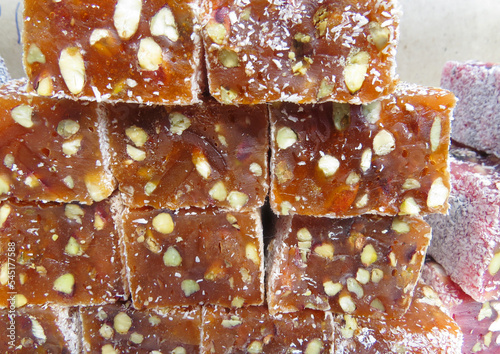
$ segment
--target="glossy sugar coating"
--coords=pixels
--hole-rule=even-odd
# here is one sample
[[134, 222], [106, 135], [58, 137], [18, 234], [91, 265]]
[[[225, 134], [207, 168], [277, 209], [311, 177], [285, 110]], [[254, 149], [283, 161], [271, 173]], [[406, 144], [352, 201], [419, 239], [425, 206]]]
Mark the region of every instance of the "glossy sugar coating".
[[336, 1], [287, 1], [203, 0], [202, 5], [201, 24], [204, 43], [210, 93], [219, 101], [228, 104], [251, 104], [278, 101], [309, 103], [324, 101], [347, 102], [357, 104], [370, 102], [392, 92], [397, 81], [395, 57], [399, 30], [399, 9], [392, 0]]
[[297, 215], [292, 217], [280, 217], [277, 226], [276, 238], [272, 242], [269, 250], [267, 288], [267, 296], [269, 311], [273, 313], [298, 311], [307, 308], [353, 315], [394, 318], [404, 314], [410, 304], [430, 239], [430, 228], [421, 218], [409, 217], [382, 217], [366, 216], [348, 219], [339, 219], [317, 218]]
[[274, 317], [270, 315], [266, 307], [248, 307], [240, 309], [229, 309], [218, 306], [214, 307], [208, 306], [203, 308], [202, 325], [202, 346], [200, 352], [204, 354], [213, 353], [223, 354], [256, 353], [283, 354], [292, 352], [303, 353], [333, 353], [332, 336], [332, 313], [309, 310], [291, 314], [281, 314]]
[[451, 61], [444, 64], [441, 80], [441, 86], [453, 92], [459, 99], [454, 115], [453, 127], [451, 135], [454, 140], [471, 147], [500, 157], [500, 65], [490, 63], [468, 62], [463, 63]]
[[30, 83], [28, 89], [44, 96], [60, 95], [83, 99], [158, 104], [192, 104], [197, 102], [200, 93], [202, 46], [195, 14], [198, 1], [122, 0], [45, 1], [25, 0], [23, 41], [24, 45], [24, 64]]
[[378, 319], [345, 315], [339, 315], [334, 318], [335, 353], [367, 353], [371, 354], [394, 353], [407, 353], [430, 354], [437, 353], [460, 354], [463, 340], [463, 334], [455, 321], [443, 311], [441, 302], [432, 288], [419, 282], [415, 290], [415, 296], [407, 313], [400, 318], [392, 319], [382, 318]]
[[201, 211], [193, 209], [173, 212], [165, 210], [143, 209], [125, 211], [121, 227], [124, 235], [127, 270], [133, 304], [136, 309], [175, 306], [188, 306], [202, 304], [218, 304], [229, 307], [240, 307], [244, 305], [261, 305], [264, 299], [264, 279], [263, 238], [260, 216], [257, 212], [247, 213], [233, 213], [211, 210]]
[[111, 168], [118, 182], [126, 204], [135, 207], [149, 205], [158, 208], [175, 209], [194, 206], [199, 207], [213, 206], [233, 210], [250, 210], [263, 206], [268, 190], [268, 171], [267, 162], [269, 145], [268, 138], [268, 112], [266, 106], [224, 106], [212, 100], [206, 100], [203, 105], [163, 107], [141, 107], [123, 104], [108, 107]]
[[497, 353], [500, 349], [500, 337], [498, 332], [500, 331], [500, 302], [496, 301], [488, 301], [483, 303], [477, 302], [461, 290], [459, 286], [453, 282], [444, 269], [438, 264], [434, 262], [429, 262], [424, 265], [422, 277], [425, 283], [433, 287], [438, 295], [444, 306], [460, 327], [464, 335], [464, 340], [462, 352], [467, 353]]
[[[77, 335], [76, 317], [73, 309], [65, 307], [47, 306], [27, 306], [11, 312], [7, 309], [0, 309], [0, 332], [4, 334], [4, 338], [0, 343], [0, 351], [3, 353], [21, 353], [25, 354], [40, 353], [73, 353], [80, 352], [81, 348], [80, 341]], [[11, 326], [15, 327], [14, 334], [11, 335]], [[14, 312], [15, 317], [11, 316]]]
[[69, 202], [76, 201], [87, 204], [107, 199], [115, 189], [115, 182], [110, 172], [105, 154], [101, 154], [101, 147], [105, 147], [105, 142], [101, 140], [102, 119], [99, 107], [94, 103], [78, 103], [71, 100], [33, 97], [26, 93], [24, 80], [10, 82], [0, 88], [0, 199], [14, 198], [24, 201], [44, 201]]
[[[73, 204], [21, 204], [5, 201], [0, 204], [0, 248], [2, 252], [0, 259], [0, 307], [8, 307], [9, 292], [15, 292], [16, 303], [18, 307], [29, 305], [55, 304], [67, 306], [101, 304], [113, 302], [125, 296], [124, 282], [122, 278], [122, 266], [117, 234], [115, 232], [109, 202], [103, 202], [88, 206]], [[14, 268], [14, 274], [9, 273]]]
[[83, 331], [83, 353], [108, 353], [114, 348], [114, 352], [125, 353], [181, 353], [190, 354], [199, 353], [201, 318], [201, 308], [177, 308], [139, 311], [127, 304], [115, 304], [96, 307], [80, 307]]
[[429, 254], [446, 269], [452, 280], [476, 301], [481, 302], [497, 299], [500, 295], [500, 175], [498, 163], [491, 165], [473, 153], [468, 153], [463, 150], [455, 150], [450, 160], [450, 164], [452, 188], [450, 198], [450, 210], [448, 216], [430, 215], [427, 219], [433, 228], [433, 237], [429, 250]]
[[272, 104], [271, 109], [271, 205], [276, 214], [295, 214], [335, 217], [345, 217], [367, 214], [394, 215], [440, 213], [445, 213], [448, 206], [449, 180], [448, 159], [450, 120], [455, 101], [454, 95], [445, 90], [401, 83], [393, 95], [364, 106], [327, 103], [316, 105]]

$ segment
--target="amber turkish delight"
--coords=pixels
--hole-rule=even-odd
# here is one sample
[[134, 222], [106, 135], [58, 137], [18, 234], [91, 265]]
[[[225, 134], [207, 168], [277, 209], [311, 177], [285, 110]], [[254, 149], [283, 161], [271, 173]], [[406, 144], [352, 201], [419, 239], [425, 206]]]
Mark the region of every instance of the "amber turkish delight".
[[0, 352], [5, 353], [24, 353], [28, 354], [37, 353], [80, 353], [80, 341], [77, 335], [76, 314], [74, 310], [70, 308], [60, 307], [34, 307], [29, 306], [13, 311], [5, 309], [0, 309], [0, 332], [4, 338], [0, 341]]
[[263, 205], [268, 191], [268, 114], [266, 106], [224, 106], [208, 99], [203, 105], [168, 107], [141, 107], [124, 104], [109, 107], [110, 126], [111, 168], [117, 179], [125, 201], [128, 205], [136, 207], [147, 205], [162, 208], [175, 209], [194, 206], [199, 207], [215, 206], [233, 210], [250, 210]]
[[24, 62], [27, 74], [30, 80], [29, 89], [43, 96], [62, 95], [86, 99], [161, 104], [191, 104], [197, 102], [200, 93], [202, 46], [194, 11], [198, 1], [152, 0], [116, 0], [48, 1], [26, 0], [24, 8]]
[[76, 204], [57, 205], [49, 204], [38, 204], [28, 205], [4, 201], [0, 205], [0, 279], [0, 307], [8, 306], [9, 293], [15, 292], [16, 306], [51, 303], [68, 306], [98, 304], [113, 302], [125, 295], [124, 285], [121, 274], [122, 270], [120, 253], [117, 236], [114, 230], [110, 207], [107, 202], [96, 203], [91, 206], [83, 206]]
[[26, 95], [24, 80], [10, 82], [0, 89], [0, 199], [13, 198], [25, 201], [49, 201], [66, 202], [77, 201], [88, 204], [106, 199], [115, 189], [114, 181], [100, 149], [106, 145], [98, 134], [102, 123], [97, 105], [93, 103], [79, 103], [69, 100], [57, 100]]
[[461, 354], [463, 335], [457, 323], [443, 311], [442, 305], [437, 295], [431, 287], [419, 283], [415, 291], [415, 296], [407, 313], [401, 318], [392, 319], [382, 318], [378, 319], [345, 315], [339, 315], [334, 318], [335, 353], [414, 353], [429, 354], [434, 353]]
[[259, 212], [245, 213], [231, 213], [213, 210], [197, 211], [193, 209], [173, 212], [165, 210], [147, 209], [135, 209], [124, 212], [122, 225], [125, 241], [127, 267], [132, 299], [135, 307], [139, 309], [150, 307], [187, 306], [204, 303], [219, 304], [225, 306], [240, 307], [244, 305], [259, 305], [263, 303], [264, 283], [263, 236], [260, 216]]
[[405, 216], [401, 217], [389, 217], [369, 216], [346, 219], [331, 219], [297, 216], [279, 217], [276, 228], [276, 236], [271, 244], [269, 258], [267, 296], [270, 313], [299, 311], [306, 308], [356, 315], [377, 317], [383, 315], [389, 318], [401, 316], [408, 309], [430, 239], [430, 227], [421, 218]]
[[500, 163], [492, 164], [474, 152], [463, 149], [453, 149], [450, 159], [450, 166], [452, 187], [450, 197], [450, 210], [448, 215], [428, 215], [427, 220], [433, 228], [433, 237], [429, 250], [429, 254], [446, 269], [452, 280], [458, 284], [463, 290], [478, 302], [482, 302], [498, 299], [500, 294]]
[[291, 314], [282, 314], [272, 317], [265, 307], [249, 307], [241, 309], [229, 309], [217, 306], [213, 307], [208, 306], [203, 308], [202, 325], [202, 342], [201, 353], [312, 353], [316, 354], [323, 353], [333, 353], [332, 336], [332, 313], [309, 310]]
[[86, 307], [80, 309], [83, 329], [83, 353], [163, 353], [186, 354], [199, 353], [201, 333], [201, 308], [185, 309], [164, 309], [141, 311], [136, 310], [128, 304], [114, 304], [97, 307]]
[[449, 182], [448, 161], [450, 118], [455, 102], [454, 96], [445, 90], [401, 83], [393, 95], [363, 106], [332, 103], [318, 105], [272, 104], [271, 111], [272, 158], [271, 163], [271, 205], [276, 213], [339, 217], [354, 216], [367, 213], [384, 215], [442, 213], [446, 212], [448, 206]]
[[395, 59], [399, 27], [399, 10], [392, 0], [342, 1], [259, 1], [204, 0], [202, 4], [202, 35], [204, 40], [210, 93], [221, 102], [228, 104], [251, 104], [276, 101], [287, 101], [301, 103], [328, 101], [346, 102], [357, 104], [370, 102], [392, 92], [396, 84]]

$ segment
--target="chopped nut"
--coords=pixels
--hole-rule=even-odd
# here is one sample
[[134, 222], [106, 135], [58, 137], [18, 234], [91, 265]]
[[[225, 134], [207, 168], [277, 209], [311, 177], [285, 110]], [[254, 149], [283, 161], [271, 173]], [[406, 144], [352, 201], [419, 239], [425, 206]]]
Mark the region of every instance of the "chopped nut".
[[370, 170], [372, 159], [372, 152], [370, 148], [368, 148], [364, 150], [361, 157], [360, 167], [363, 172], [366, 172], [369, 168]]
[[258, 249], [257, 248], [254, 243], [247, 243], [246, 247], [245, 248], [245, 252], [246, 258], [250, 260], [255, 264], [258, 266], [259, 266], [261, 261]]
[[483, 338], [485, 346], [488, 347], [490, 346], [492, 340], [492, 336], [493, 334], [491, 331], [489, 332], [485, 335], [484, 336]]
[[150, 31], [153, 36], [163, 36], [167, 37], [171, 41], [175, 42], [179, 39], [179, 34], [175, 18], [171, 10], [167, 7], [163, 7], [156, 15], [154, 15], [150, 23]]
[[477, 320], [480, 321], [484, 320], [482, 319], [491, 318], [493, 315], [493, 311], [488, 301], [487, 301], [483, 303], [481, 308], [478, 314]]
[[140, 20], [142, 8], [142, 0], [118, 0], [115, 9], [113, 17], [115, 27], [117, 31], [120, 38], [124, 40], [130, 39], [136, 32], [138, 28]]
[[420, 208], [413, 197], [409, 197], [405, 198], [400, 207], [399, 215], [416, 215], [420, 213]]
[[13, 155], [9, 153], [10, 154], [6, 154], [4, 158], [4, 164], [8, 169], [12, 169], [13, 165], [15, 161], [14, 157]]
[[217, 44], [223, 44], [225, 38], [227, 33], [226, 27], [222, 24], [215, 21], [211, 21], [206, 25], [205, 29], [207, 34], [212, 40], [214, 42]]
[[81, 246], [79, 242], [73, 237], [70, 237], [70, 238], [66, 246], [64, 251], [67, 255], [74, 256], [79, 256], [83, 255], [83, 251]]
[[367, 52], [361, 51], [349, 58], [347, 64], [344, 69], [343, 76], [344, 74], [344, 81], [348, 89], [351, 93], [355, 93], [360, 89], [363, 84], [366, 75], [368, 70], [370, 60], [370, 56]]
[[307, 228], [301, 228], [297, 233], [298, 242], [298, 246], [300, 251], [303, 262], [307, 262], [307, 256], [311, 247], [312, 243], [312, 236]]
[[301, 33], [296, 33], [294, 37], [294, 38], [297, 42], [304, 43], [309, 43], [311, 41], [311, 37], [309, 35]]
[[26, 297], [22, 294], [15, 294], [14, 297], [14, 305], [17, 309], [18, 308], [25, 306], [28, 302]]
[[136, 344], [141, 344], [143, 342], [144, 338], [144, 336], [143, 335], [136, 332], [133, 332], [130, 336], [130, 341]]
[[106, 339], [110, 339], [113, 337], [114, 333], [114, 331], [112, 327], [107, 324], [103, 324], [99, 330], [100, 335], [104, 338]]
[[291, 128], [287, 127], [283, 127], [278, 130], [276, 137], [276, 141], [279, 148], [280, 149], [286, 149], [290, 147], [296, 143], [298, 139], [297, 135]]
[[150, 196], [156, 189], [158, 185], [158, 182], [148, 181], [145, 185], [144, 190], [146, 195]]
[[231, 306], [236, 308], [240, 308], [244, 305], [245, 301], [244, 299], [238, 296], [235, 296], [231, 302]]
[[38, 95], [47, 97], [52, 96], [53, 90], [53, 82], [52, 77], [48, 76], [45, 76], [38, 81], [38, 86], [36, 90]]
[[99, 202], [107, 198], [112, 193], [114, 189], [114, 185], [105, 178], [103, 178], [101, 171], [98, 171], [85, 175], [84, 180], [85, 185], [90, 196], [93, 201]]
[[64, 142], [62, 145], [62, 148], [63, 152], [66, 156], [70, 157], [76, 154], [80, 150], [82, 138], [77, 138], [72, 140]]
[[82, 208], [76, 204], [67, 204], [65, 207], [65, 215], [68, 219], [73, 220], [80, 224], [82, 224], [82, 217], [84, 216], [84, 212]]
[[138, 161], [142, 161], [146, 159], [146, 152], [135, 147], [131, 145], [127, 144], [126, 149], [127, 153], [133, 160]]
[[226, 328], [230, 328], [238, 326], [241, 324], [242, 324], [242, 320], [237, 316], [231, 316], [231, 319], [226, 320], [222, 320], [221, 325]]
[[328, 21], [329, 12], [325, 6], [321, 6], [316, 12], [313, 17], [313, 22], [316, 28], [316, 33], [318, 37], [321, 37], [325, 35], [327, 27]]
[[220, 63], [225, 67], [227, 68], [231, 68], [238, 67], [239, 65], [239, 59], [237, 53], [231, 50], [223, 49], [221, 49], [218, 54], [218, 58]]
[[326, 259], [333, 260], [334, 252], [334, 247], [333, 245], [329, 243], [324, 242], [320, 245], [315, 247], [314, 249], [314, 253], [315, 253], [321, 257]]
[[365, 194], [362, 196], [356, 201], [355, 206], [358, 208], [363, 208], [367, 205], [368, 201], [368, 194]]
[[320, 84], [319, 89], [317, 95], [317, 100], [330, 96], [332, 94], [335, 87], [334, 82], [333, 84], [329, 78], [323, 78]]
[[418, 180], [411, 178], [407, 178], [402, 186], [403, 190], [407, 190], [416, 189], [420, 188], [421, 186]]
[[346, 281], [348, 291], [353, 292], [358, 298], [362, 298], [364, 295], [364, 291], [362, 287], [358, 282], [357, 280], [351, 277], [347, 279], [347, 283]]
[[263, 347], [262, 342], [255, 340], [256, 341], [252, 341], [250, 345], [248, 346], [247, 351], [249, 354], [258, 354], [263, 352]]
[[135, 146], [140, 147], [142, 147], [146, 142], [148, 138], [148, 136], [146, 132], [141, 128], [134, 125], [134, 126], [127, 128], [125, 132], [128, 138], [133, 142]]
[[361, 261], [365, 266], [369, 266], [375, 262], [377, 261], [378, 257], [374, 247], [372, 244], [367, 244], [363, 249], [361, 255]]
[[172, 218], [170, 214], [164, 212], [157, 215], [153, 218], [152, 224], [154, 229], [159, 232], [163, 234], [170, 234], [174, 229], [174, 223]]
[[138, 56], [138, 61], [141, 68], [147, 71], [155, 71], [159, 68], [163, 61], [163, 57], [162, 48], [152, 38], [149, 37], [141, 39], [137, 56]]
[[237, 191], [231, 191], [228, 196], [227, 199], [231, 207], [237, 211], [241, 210], [241, 208], [245, 205], [246, 205], [249, 200], [249, 197], [245, 194], [241, 192]]
[[222, 181], [218, 181], [209, 191], [209, 193], [210, 197], [218, 201], [222, 201], [226, 200], [227, 196], [227, 191], [223, 182]]
[[373, 124], [377, 122], [380, 118], [380, 115], [382, 106], [380, 101], [375, 101], [373, 102], [362, 106], [362, 111], [363, 115], [368, 122]]
[[369, 28], [370, 34], [368, 37], [369, 42], [373, 43], [379, 51], [385, 48], [389, 41], [390, 31], [387, 27], [383, 27], [377, 22], [373, 21], [369, 23]]
[[71, 93], [75, 95], [79, 94], [82, 91], [85, 84], [85, 65], [81, 51], [78, 47], [66, 47], [61, 53], [59, 59], [59, 68], [62, 76], [66, 85]]
[[9, 282], [8, 269], [9, 264], [8, 262], [4, 262], [0, 268], [0, 283], [1, 285], [5, 285]]
[[46, 59], [44, 55], [36, 44], [32, 43], [30, 46], [27, 53], [26, 60], [28, 64], [32, 64], [37, 62], [42, 64], [46, 64]]
[[436, 117], [433, 122], [430, 133], [431, 152], [435, 152], [436, 151], [440, 144], [441, 134], [441, 121], [440, 117]]
[[200, 290], [200, 286], [199, 285], [196, 281], [189, 279], [185, 280], [181, 283], [181, 288], [184, 293], [186, 297], [188, 297], [193, 294], [199, 291]]
[[132, 325], [132, 319], [124, 312], [120, 312], [114, 317], [113, 322], [113, 326], [116, 332], [120, 334], [125, 334], [128, 332]]
[[11, 116], [15, 122], [26, 128], [30, 128], [32, 127], [34, 123], [33, 124], [32, 118], [33, 108], [27, 105], [19, 105], [11, 110]]
[[224, 276], [225, 272], [226, 272], [224, 267], [223, 266], [220, 262], [213, 262], [208, 268], [204, 275], [204, 279], [210, 281], [214, 281]]
[[12, 209], [9, 204], [5, 204], [0, 207], [0, 228], [4, 226], [3, 225], [9, 216]]
[[60, 121], [57, 127], [57, 132], [62, 138], [67, 139], [71, 137], [75, 134], [80, 130], [80, 126], [78, 122], [70, 119], [65, 119]]
[[4, 175], [0, 175], [0, 195], [3, 194], [7, 194], [10, 190], [10, 182], [8, 176]]
[[330, 177], [334, 175], [337, 171], [340, 165], [340, 163], [338, 159], [332, 156], [328, 155], [324, 155], [319, 159], [318, 164], [319, 169], [324, 173], [325, 177]]
[[348, 185], [356, 185], [360, 180], [360, 175], [353, 171], [353, 172], [350, 173], [346, 179], [345, 183]]
[[157, 316], [153, 315], [150, 318], [149, 316], [148, 322], [153, 326], [155, 326], [161, 323], [161, 319]]
[[116, 350], [114, 348], [112, 344], [107, 344], [103, 346], [102, 346], [101, 350], [101, 354], [118, 354]]
[[375, 298], [370, 304], [370, 306], [383, 312], [385, 312], [385, 307], [381, 301], [377, 298]]
[[371, 276], [371, 281], [374, 283], [379, 283], [383, 278], [384, 274], [382, 270], [375, 268], [376, 269], [372, 269]]
[[373, 140], [373, 149], [375, 153], [380, 156], [386, 155], [393, 151], [396, 147], [396, 142], [394, 137], [391, 133], [386, 130], [381, 130], [376, 135]]
[[343, 131], [347, 129], [350, 125], [351, 120], [350, 113], [350, 104], [334, 103], [332, 105], [332, 115], [335, 128], [339, 131]]
[[182, 258], [180, 254], [175, 247], [171, 246], [170, 246], [164, 254], [163, 259], [165, 265], [169, 267], [176, 267], [182, 264]]
[[94, 222], [94, 228], [97, 230], [102, 230], [104, 228], [105, 222], [102, 218], [101, 216], [96, 213], [95, 215]]
[[233, 102], [237, 97], [237, 92], [232, 89], [225, 89], [227, 88], [221, 86], [219, 90], [220, 94], [220, 99], [222, 103], [227, 104], [232, 104]]
[[435, 180], [434, 180], [429, 191], [427, 201], [427, 206], [430, 208], [437, 208], [443, 206], [446, 202], [448, 200], [449, 192], [448, 188], [444, 185], [443, 180], [440, 176]]
[[306, 348], [305, 353], [306, 354], [320, 354], [322, 351], [324, 346], [322, 341], [320, 339], [316, 338], [315, 338], [311, 340], [310, 340]]
[[356, 274], [356, 280], [360, 283], [364, 285], [368, 283], [370, 280], [370, 272], [367, 270], [362, 268], [358, 268], [358, 270]]
[[388, 256], [390, 263], [390, 264], [392, 267], [396, 267], [397, 263], [397, 261], [396, 256], [394, 252], [390, 252], [389, 256]]
[[391, 228], [393, 230], [400, 234], [407, 233], [410, 231], [410, 226], [404, 221], [398, 218], [395, 218], [392, 223]]
[[343, 311], [347, 313], [351, 313], [355, 311], [356, 310], [356, 306], [350, 295], [346, 294], [344, 294], [339, 297], [339, 304]]
[[285, 215], [290, 215], [290, 210], [294, 209], [293, 208], [292, 204], [288, 201], [283, 201], [280, 205], [280, 210], [281, 214], [287, 216]]
[[37, 319], [31, 316], [28, 318], [30, 318], [32, 326], [32, 333], [35, 338], [39, 344], [43, 344], [46, 342], [47, 338], [46, 336], [43, 328], [37, 320]]
[[191, 124], [191, 120], [182, 114], [177, 112], [174, 112], [169, 115], [170, 127], [170, 131], [174, 134], [178, 135], [182, 135], [183, 131], [189, 128]]
[[[179, 346], [175, 348], [174, 348], [171, 353], [172, 354], [185, 354], [187, 353], [185, 348]], [[152, 352], [149, 354], [163, 354], [160, 352], [156, 353]]]
[[208, 179], [210, 177], [211, 171], [211, 167], [203, 152], [197, 150], [193, 153], [192, 157], [192, 161], [197, 171], [204, 179]]
[[257, 163], [253, 162], [255, 163], [250, 164], [249, 169], [251, 173], [255, 176], [259, 177], [262, 176], [263, 172], [263, 170], [261, 166]]
[[323, 285], [325, 293], [329, 296], [334, 296], [339, 293], [342, 289], [343, 288], [342, 284], [338, 283], [334, 283], [331, 281], [327, 281], [323, 283]]
[[25, 184], [31, 188], [35, 188], [39, 186], [40, 186], [40, 181], [36, 176], [30, 175], [31, 176], [27, 176], [24, 182]]
[[488, 267], [488, 271], [491, 276], [493, 276], [497, 274], [497, 273], [500, 269], [500, 251], [497, 251], [492, 258]]
[[57, 291], [68, 295], [72, 294], [75, 282], [75, 279], [72, 273], [67, 273], [57, 278], [54, 282], [53, 289]]
[[344, 315], [344, 319], [346, 323], [345, 326], [340, 329], [342, 337], [348, 339], [353, 338], [355, 332], [358, 328], [358, 326], [357, 322], [355, 318], [349, 315]]
[[103, 39], [112, 38], [112, 34], [110, 30], [106, 29], [94, 29], [91, 35], [90, 34], [89, 42], [91, 46], [93, 46]]

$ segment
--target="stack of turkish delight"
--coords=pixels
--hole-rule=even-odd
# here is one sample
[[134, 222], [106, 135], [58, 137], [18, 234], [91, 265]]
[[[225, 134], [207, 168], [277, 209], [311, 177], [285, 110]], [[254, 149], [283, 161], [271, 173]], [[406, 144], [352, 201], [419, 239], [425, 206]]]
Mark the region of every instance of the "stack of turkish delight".
[[395, 71], [400, 12], [395, 0], [334, 1], [202, 0], [123, 0], [43, 1], [25, 0], [23, 42], [27, 80], [10, 81], [0, 89], [0, 308], [8, 341], [0, 344], [2, 352], [173, 353], [237, 353], [460, 352], [463, 334], [430, 287], [418, 281], [432, 233], [423, 215], [447, 213], [451, 186], [448, 157], [451, 115], [456, 99], [450, 91], [399, 82]]

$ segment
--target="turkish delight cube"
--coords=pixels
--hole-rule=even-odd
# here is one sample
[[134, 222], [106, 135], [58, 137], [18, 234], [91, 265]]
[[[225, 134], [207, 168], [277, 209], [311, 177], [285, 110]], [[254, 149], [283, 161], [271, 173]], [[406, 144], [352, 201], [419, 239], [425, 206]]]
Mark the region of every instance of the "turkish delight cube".
[[334, 329], [335, 353], [453, 353], [460, 354], [463, 340], [463, 334], [456, 322], [443, 311], [437, 295], [431, 287], [418, 283], [415, 292], [415, 296], [407, 313], [400, 318], [389, 319], [384, 317], [376, 318], [359, 317], [348, 315], [339, 315], [334, 318]]
[[430, 239], [430, 226], [419, 217], [390, 217], [366, 216], [348, 219], [330, 219], [294, 215], [296, 216], [280, 217], [277, 223], [276, 237], [271, 244], [268, 263], [267, 296], [270, 313], [299, 311], [306, 308], [350, 314], [349, 315], [399, 317], [405, 313], [410, 304], [414, 288], [417, 282]]
[[492, 165], [472, 152], [461, 149], [453, 150], [450, 159], [450, 165], [452, 188], [450, 196], [450, 210], [448, 215], [428, 215], [427, 220], [433, 228], [433, 238], [428, 252], [438, 263], [442, 265], [453, 281], [475, 300], [481, 302], [497, 299], [500, 295], [500, 173], [498, 165]]
[[207, 100], [201, 105], [179, 107], [141, 107], [124, 104], [108, 107], [110, 122], [111, 168], [117, 180], [126, 204], [135, 207], [149, 205], [158, 208], [168, 208], [173, 210], [186, 207], [203, 207], [212, 206], [239, 211], [254, 209], [263, 205], [268, 192], [268, 113], [266, 105], [234, 107], [221, 105], [211, 100]]
[[259, 212], [231, 213], [214, 210], [187, 210], [171, 211], [155, 209], [134, 209], [124, 211], [122, 226], [125, 242], [127, 268], [133, 304], [136, 309], [175, 306], [191, 306], [205, 303], [236, 307], [262, 304], [264, 299], [264, 286], [263, 233]]
[[230, 309], [217, 306], [213, 307], [209, 306], [203, 308], [202, 325], [202, 342], [201, 353], [295, 353], [333, 353], [332, 332], [332, 313], [308, 310], [290, 314], [280, 314], [274, 317], [270, 315], [266, 307], [250, 307], [239, 309]]
[[274, 211], [279, 214], [295, 213], [305, 215], [336, 217], [346, 217], [369, 213], [382, 215], [444, 213], [448, 206], [449, 180], [448, 161], [450, 118], [455, 102], [454, 96], [445, 90], [401, 83], [393, 95], [363, 106], [331, 103], [313, 105], [275, 104], [271, 106], [271, 131], [272, 143], [270, 203]]
[[190, 354], [199, 353], [201, 333], [201, 308], [183, 309], [163, 309], [139, 311], [134, 309], [130, 304], [114, 304], [97, 307], [84, 307], [80, 308], [83, 329], [83, 353], [133, 353], [181, 353]]
[[60, 95], [83, 99], [158, 104], [192, 104], [199, 101], [201, 74], [202, 44], [194, 9], [199, 0], [183, 1], [168, 0], [162, 1], [122, 0], [46, 1], [26, 0], [24, 8], [24, 29], [23, 33], [24, 63], [29, 80], [29, 90], [44, 96]]
[[47, 201], [68, 202], [77, 201], [88, 204], [106, 199], [115, 190], [115, 183], [100, 148], [106, 146], [99, 133], [103, 124], [96, 103], [79, 103], [69, 100], [58, 100], [31, 96], [26, 93], [24, 80], [7, 82], [0, 90], [0, 199], [15, 198], [25, 201]]
[[468, 146], [500, 157], [500, 65], [488, 63], [470, 62], [463, 63], [451, 61], [444, 65], [441, 81], [441, 86], [453, 92], [459, 99], [455, 112], [451, 135], [452, 139]]
[[397, 80], [395, 73], [395, 58], [399, 29], [399, 9], [392, 0], [342, 1], [289, 1], [271, 2], [263, 0], [254, 1], [206, 0], [202, 2], [201, 26], [204, 42], [210, 93], [220, 102], [228, 104], [251, 104], [276, 101], [287, 101], [299, 103], [309, 103], [329, 100], [358, 104], [370, 102], [390, 93], [394, 90]]
[[125, 296], [124, 274], [121, 264], [120, 247], [111, 214], [109, 202], [96, 203], [91, 206], [83, 206], [76, 204], [22, 204], [5, 201], [0, 204], [0, 249], [5, 250], [0, 256], [0, 307], [7, 307], [11, 293], [15, 293], [15, 303], [17, 307], [50, 303], [68, 306], [110, 303]]

